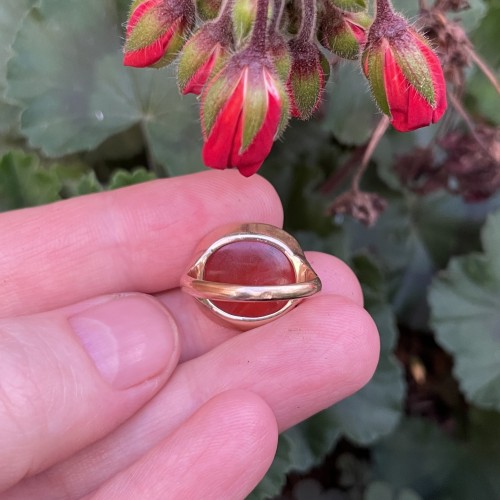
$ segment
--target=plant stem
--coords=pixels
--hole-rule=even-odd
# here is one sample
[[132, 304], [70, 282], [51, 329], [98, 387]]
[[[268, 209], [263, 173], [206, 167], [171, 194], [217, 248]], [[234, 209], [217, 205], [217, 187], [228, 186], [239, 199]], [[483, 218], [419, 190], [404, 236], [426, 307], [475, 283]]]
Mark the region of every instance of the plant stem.
[[312, 41], [315, 35], [316, 29], [317, 7], [316, 0], [302, 0], [302, 16], [301, 25], [297, 36], [297, 40], [304, 43]]
[[467, 50], [469, 55], [474, 62], [483, 73], [493, 86], [499, 95], [500, 93], [500, 85], [495, 76], [493, 72], [488, 66], [472, 48], [468, 47]]
[[377, 125], [372, 135], [364, 153], [361, 163], [354, 176], [352, 182], [352, 193], [360, 193], [360, 183], [376, 148], [387, 130], [390, 123], [390, 118], [384, 115]]
[[231, 13], [234, 2], [234, 0], [225, 0], [221, 7], [218, 15], [216, 19], [213, 20], [214, 24], [224, 25], [228, 20], [231, 20]]
[[472, 136], [477, 143], [486, 154], [496, 161], [495, 157], [490, 149], [484, 143], [478, 135], [476, 131], [475, 126], [473, 122], [467, 113], [462, 104], [459, 98], [453, 93], [449, 93], [448, 97], [452, 104], [455, 109], [464, 121], [468, 128]]
[[375, 6], [376, 6], [375, 12], [377, 20], [381, 21], [390, 19], [394, 17], [394, 13], [392, 5], [390, 0], [376, 0]]
[[271, 22], [269, 28], [269, 33], [273, 33], [279, 30], [283, 13], [284, 12], [285, 0], [274, 0], [273, 11]]
[[257, 0], [257, 13], [249, 46], [253, 52], [259, 55], [265, 55], [267, 44], [267, 26], [268, 18], [269, 0]]

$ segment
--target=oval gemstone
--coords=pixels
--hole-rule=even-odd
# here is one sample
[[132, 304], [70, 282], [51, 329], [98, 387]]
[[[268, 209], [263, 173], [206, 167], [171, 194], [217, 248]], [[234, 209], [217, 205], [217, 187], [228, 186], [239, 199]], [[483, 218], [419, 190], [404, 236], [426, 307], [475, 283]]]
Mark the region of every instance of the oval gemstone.
[[[254, 286], [291, 284], [296, 282], [295, 272], [291, 263], [283, 252], [270, 244], [259, 241], [238, 241], [226, 245], [215, 251], [207, 260], [204, 270], [204, 279], [213, 282]], [[287, 301], [238, 302], [212, 301], [216, 306], [229, 314], [247, 317], [260, 317], [275, 313], [285, 306]]]

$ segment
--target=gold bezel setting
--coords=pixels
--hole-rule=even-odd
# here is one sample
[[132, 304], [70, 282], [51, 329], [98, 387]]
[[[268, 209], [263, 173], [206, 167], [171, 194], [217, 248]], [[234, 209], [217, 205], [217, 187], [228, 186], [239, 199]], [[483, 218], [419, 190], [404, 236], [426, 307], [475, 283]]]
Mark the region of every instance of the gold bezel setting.
[[[310, 265], [298, 243], [293, 237], [280, 228], [262, 223], [247, 223], [238, 225], [223, 226], [206, 236], [199, 244], [194, 261], [181, 279], [181, 288], [194, 297], [217, 318], [241, 330], [246, 330], [260, 326], [280, 317], [297, 305], [302, 300], [313, 295], [321, 290], [321, 281]], [[239, 285], [209, 281], [204, 280], [204, 269], [209, 257], [221, 248], [229, 244], [242, 241], [256, 241], [266, 243], [280, 250], [288, 259], [294, 270], [296, 282], [292, 284], [256, 286]], [[286, 300], [286, 304], [276, 312], [265, 316], [251, 317], [234, 315], [224, 311], [211, 302], [215, 300], [232, 302], [247, 301], [252, 302]]]

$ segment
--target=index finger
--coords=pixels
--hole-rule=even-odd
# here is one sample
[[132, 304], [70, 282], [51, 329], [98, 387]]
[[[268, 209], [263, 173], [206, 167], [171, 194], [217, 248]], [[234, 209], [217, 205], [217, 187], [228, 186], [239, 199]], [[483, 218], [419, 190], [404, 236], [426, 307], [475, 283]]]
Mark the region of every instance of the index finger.
[[0, 216], [0, 317], [32, 313], [60, 307], [98, 295], [126, 291], [152, 293], [176, 287], [198, 241], [212, 229], [222, 224], [240, 222], [262, 222], [282, 226], [282, 208], [277, 194], [268, 182], [257, 176], [247, 179], [232, 171], [208, 171], [203, 173], [152, 182], [118, 190], [68, 200], [41, 207], [8, 212]]

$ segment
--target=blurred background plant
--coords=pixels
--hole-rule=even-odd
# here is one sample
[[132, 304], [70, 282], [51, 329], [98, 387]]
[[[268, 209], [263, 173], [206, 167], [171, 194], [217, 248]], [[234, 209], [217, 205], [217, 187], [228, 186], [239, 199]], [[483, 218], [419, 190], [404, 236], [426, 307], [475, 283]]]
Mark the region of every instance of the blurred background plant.
[[[273, 466], [251, 498], [340, 499], [386, 500], [500, 498], [500, 101], [497, 80], [500, 68], [500, 6], [496, 0], [438, 0], [434, 1], [396, 0], [394, 5], [431, 38], [439, 53], [448, 84], [449, 110], [439, 124], [405, 134], [384, 127], [357, 65], [334, 58], [324, 98], [312, 121], [293, 121], [259, 172], [275, 185], [285, 206], [286, 226], [306, 248], [333, 253], [352, 265], [363, 285], [367, 307], [379, 325], [383, 353], [373, 381], [357, 394], [283, 434]], [[129, 0], [2, 0], [0, 10], [0, 210], [9, 210], [204, 169], [201, 160], [202, 141], [195, 96], [179, 96], [173, 70], [127, 69], [122, 64], [123, 25], [129, 8]]]

